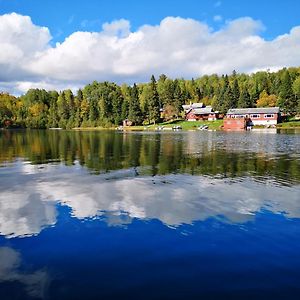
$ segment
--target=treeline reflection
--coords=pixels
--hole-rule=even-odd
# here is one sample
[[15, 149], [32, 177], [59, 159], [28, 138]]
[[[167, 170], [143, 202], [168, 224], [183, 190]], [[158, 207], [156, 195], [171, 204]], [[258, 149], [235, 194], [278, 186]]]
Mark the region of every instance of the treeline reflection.
[[[0, 134], [0, 165], [4, 165], [8, 162], [12, 162], [19, 158], [29, 161], [33, 164], [39, 164], [61, 162], [70, 166], [76, 163], [88, 168], [94, 173], [102, 173], [115, 170], [139, 167], [139, 171], [146, 175], [184, 174], [217, 176], [230, 178], [243, 176], [272, 177], [292, 183], [300, 183], [300, 156], [297, 149], [299, 139], [293, 139], [289, 136], [279, 135], [262, 136], [241, 134], [229, 135], [222, 133], [204, 133], [194, 132], [157, 134], [153, 133], [120, 133], [112, 131], [57, 131], [47, 130], [7, 131], [2, 130]], [[282, 144], [288, 144], [288, 151], [282, 151]]]

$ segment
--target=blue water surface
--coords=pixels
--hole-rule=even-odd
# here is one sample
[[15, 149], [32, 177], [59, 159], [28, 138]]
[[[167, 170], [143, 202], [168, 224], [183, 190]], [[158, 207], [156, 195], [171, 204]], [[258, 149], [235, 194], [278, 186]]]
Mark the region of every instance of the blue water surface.
[[[0, 299], [218, 299], [300, 299], [300, 218], [299, 137], [287, 135], [291, 152], [281, 153], [283, 135], [273, 136], [274, 145], [262, 153], [258, 139], [257, 150], [242, 149], [241, 143], [253, 142], [254, 136], [230, 136], [240, 147], [236, 152], [227, 150], [220, 154], [230, 162], [220, 171], [219, 167], [209, 168], [218, 157], [218, 152], [205, 157], [212, 162], [202, 169], [204, 153], [188, 152], [191, 134], [195, 139], [195, 133], [183, 133], [176, 136], [175, 146], [170, 135], [159, 137], [160, 144], [158, 154], [152, 147], [158, 143], [156, 135], [146, 134], [141, 142], [139, 133], [122, 146], [134, 148], [134, 153], [140, 153], [139, 162], [132, 165], [126, 161], [127, 153], [120, 162], [122, 166], [111, 170], [80, 163], [75, 154], [73, 164], [66, 163], [67, 159], [57, 159], [52, 153], [48, 161], [36, 162], [19, 154], [1, 163], [0, 175]], [[236, 167], [237, 155], [246, 158], [247, 167]], [[179, 167], [174, 159], [175, 151], [181, 158], [187, 156]], [[165, 168], [166, 162], [172, 161], [176, 168], [167, 172]], [[138, 145], [144, 143], [149, 152], [142, 152]], [[216, 142], [223, 146], [228, 142], [217, 137]], [[206, 143], [215, 143], [215, 135], [209, 140], [206, 135]], [[112, 153], [118, 150], [114, 147], [109, 140], [105, 147], [112, 146]], [[101, 139], [97, 135], [92, 139], [101, 143]], [[113, 138], [125, 140], [123, 135]], [[40, 139], [40, 135], [35, 141], [35, 148]], [[93, 157], [97, 164], [101, 158]]]

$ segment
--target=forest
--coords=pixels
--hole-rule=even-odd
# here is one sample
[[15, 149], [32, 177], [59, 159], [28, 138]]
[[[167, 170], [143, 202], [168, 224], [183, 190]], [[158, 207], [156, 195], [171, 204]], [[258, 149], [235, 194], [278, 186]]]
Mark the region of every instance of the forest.
[[223, 114], [230, 108], [265, 107], [279, 106], [283, 112], [289, 116], [294, 116], [300, 113], [300, 67], [296, 68], [284, 68], [276, 72], [262, 71], [251, 74], [239, 74], [234, 71], [229, 75], [206, 75], [192, 80], [178, 79], [172, 79], [163, 74], [156, 79], [152, 74], [150, 82], [130, 85], [125, 84], [119, 85], [112, 82], [99, 82], [95, 81], [78, 90], [75, 94], [70, 90], [56, 91], [47, 91], [43, 89], [30, 89], [23, 95], [16, 97], [4, 92], [0, 93], [0, 127], [39, 128], [64, 128], [68, 129], [80, 127], [110, 127], [121, 124], [123, 120], [128, 119], [136, 125], [153, 123], [183, 117], [182, 105], [192, 102], [202, 102], [206, 105], [212, 105], [213, 109]]

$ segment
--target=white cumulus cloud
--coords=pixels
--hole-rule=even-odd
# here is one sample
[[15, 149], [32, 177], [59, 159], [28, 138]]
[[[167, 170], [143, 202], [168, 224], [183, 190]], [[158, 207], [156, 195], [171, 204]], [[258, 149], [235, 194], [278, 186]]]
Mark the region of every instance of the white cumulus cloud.
[[[189, 78], [214, 73], [230, 73], [234, 69], [241, 72], [249, 72], [266, 69], [276, 70], [281, 67], [296, 66], [300, 65], [300, 26], [292, 28], [289, 32], [270, 41], [263, 38], [260, 33], [265, 28], [260, 21], [247, 17], [237, 19], [229, 21], [219, 30], [214, 30], [205, 23], [196, 20], [177, 17], [166, 17], [157, 25], [144, 25], [134, 31], [130, 29], [130, 21], [122, 19], [103, 24], [100, 32], [77, 31], [73, 33], [62, 42], [54, 46], [50, 45], [51, 35], [47, 28], [33, 24], [30, 17], [13, 13], [0, 16], [0, 89], [23, 92], [28, 87], [76, 88], [95, 80], [109, 80], [129, 83], [149, 80], [151, 74], [158, 75], [163, 73], [171, 77], [184, 77]], [[217, 15], [215, 21], [219, 20]]]

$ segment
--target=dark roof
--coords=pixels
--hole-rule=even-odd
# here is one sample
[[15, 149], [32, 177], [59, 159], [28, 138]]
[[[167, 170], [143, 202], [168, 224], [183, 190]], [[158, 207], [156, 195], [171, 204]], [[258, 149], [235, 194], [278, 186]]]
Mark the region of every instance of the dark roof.
[[193, 104], [186, 105], [182, 105], [183, 108], [186, 112], [190, 110], [191, 109], [195, 109], [202, 108], [204, 107], [203, 103], [191, 103]]
[[199, 108], [193, 109], [193, 113], [197, 115], [207, 114], [214, 113], [212, 108], [211, 106], [207, 106], [203, 108]]
[[272, 114], [279, 113], [280, 110], [279, 107], [266, 107], [262, 108], [248, 108], [230, 109], [228, 110], [227, 114], [234, 114], [238, 115], [249, 114], [257, 114], [261, 113]]

